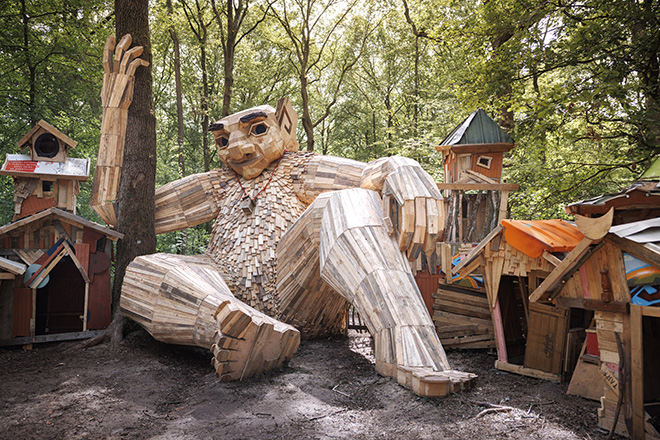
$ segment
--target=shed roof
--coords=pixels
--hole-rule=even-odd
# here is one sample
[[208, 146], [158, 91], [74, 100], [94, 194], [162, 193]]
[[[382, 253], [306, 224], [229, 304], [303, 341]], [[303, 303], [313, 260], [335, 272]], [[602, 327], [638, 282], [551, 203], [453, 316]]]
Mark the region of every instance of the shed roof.
[[124, 238], [123, 234], [71, 213], [55, 208], [50, 208], [40, 212], [0, 227], [0, 237], [1, 237], [13, 231], [20, 230], [35, 222], [46, 221], [52, 219], [56, 219], [73, 225], [80, 228], [88, 228], [105, 235], [109, 239], [115, 241]]
[[87, 181], [89, 175], [90, 161], [88, 158], [67, 158], [65, 162], [60, 162], [38, 161], [32, 160], [30, 155], [16, 154], [7, 154], [6, 159], [0, 170], [0, 175], [53, 178]]
[[73, 140], [60, 131], [56, 128], [44, 120], [40, 120], [25, 136], [18, 141], [18, 145], [19, 149], [26, 147], [29, 143], [30, 138], [40, 129], [43, 129], [50, 133], [60, 140], [64, 144], [66, 148], [76, 148], [77, 142]]
[[613, 207], [620, 210], [627, 209], [660, 206], [660, 183], [656, 181], [638, 181], [621, 190], [617, 193], [606, 194], [566, 205], [565, 209], [567, 213], [584, 215], [603, 214], [607, 212]]
[[543, 251], [554, 252], [567, 252], [572, 250], [584, 237], [582, 233], [573, 225], [560, 219], [544, 220], [505, 220], [501, 220], [504, 228], [504, 236], [507, 242], [516, 249], [522, 252], [532, 258], [536, 258], [542, 255]]

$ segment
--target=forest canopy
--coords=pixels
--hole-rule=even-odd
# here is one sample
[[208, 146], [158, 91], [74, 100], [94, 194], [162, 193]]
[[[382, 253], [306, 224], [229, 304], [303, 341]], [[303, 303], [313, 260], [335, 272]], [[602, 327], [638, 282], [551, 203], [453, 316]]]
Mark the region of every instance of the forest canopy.
[[[235, 111], [289, 96], [300, 116], [298, 136], [302, 149], [365, 161], [396, 154], [415, 158], [437, 181], [442, 179], [441, 157], [433, 148], [472, 111], [481, 107], [511, 134], [518, 145], [505, 160], [504, 178], [521, 186], [510, 197], [511, 218], [538, 219], [564, 216], [564, 204], [618, 190], [638, 177], [656, 156], [660, 142], [660, 1], [617, 0], [555, 1], [519, 0], [396, 0], [152, 0], [150, 12], [158, 154], [157, 185], [220, 165], [208, 132], [209, 123]], [[72, 155], [95, 159], [101, 119], [102, 50], [106, 37], [114, 32], [114, 3], [102, 0], [4, 0], [0, 14], [0, 134], [2, 153], [17, 153], [16, 142], [42, 118], [79, 143]], [[161, 251], [198, 253], [207, 233], [203, 225], [184, 233], [171, 234], [159, 240]], [[0, 182], [1, 224], [12, 220], [12, 181], [4, 177]], [[81, 216], [98, 219], [87, 204], [90, 185], [83, 185], [78, 208]]]

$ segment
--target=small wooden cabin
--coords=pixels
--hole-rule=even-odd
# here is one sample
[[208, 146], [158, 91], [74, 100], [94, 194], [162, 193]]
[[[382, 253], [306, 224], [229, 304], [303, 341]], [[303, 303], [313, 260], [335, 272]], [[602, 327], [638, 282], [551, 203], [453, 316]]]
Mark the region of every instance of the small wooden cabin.
[[[598, 412], [599, 427], [636, 439], [660, 439], [660, 407], [656, 404], [660, 399], [660, 381], [657, 373], [660, 368], [660, 257], [660, 217], [606, 228], [600, 233], [585, 230], [585, 237], [529, 296], [531, 304], [549, 303], [570, 313], [580, 311], [594, 315], [588, 330], [588, 337], [582, 348], [569, 388], [570, 393], [600, 400], [601, 406]], [[613, 209], [604, 224], [612, 221]]]
[[88, 180], [90, 159], [68, 158], [68, 152], [78, 144], [46, 122], [42, 120], [33, 127], [18, 143], [19, 149], [29, 148], [28, 154], [8, 154], [4, 163], [0, 170], [0, 174], [12, 176], [15, 182], [14, 199], [14, 221], [51, 207], [55, 207], [75, 214], [77, 197], [79, 190], [79, 182]]
[[0, 228], [0, 345], [30, 344], [36, 342], [90, 337], [89, 331], [103, 329], [110, 323], [111, 309], [110, 265], [112, 254], [112, 243], [124, 235], [75, 215], [79, 182], [88, 180], [89, 159], [68, 158], [69, 150], [75, 147], [77, 143], [46, 122], [40, 120], [18, 143], [19, 149], [28, 148], [30, 154], [8, 154], [0, 173], [14, 177], [14, 221]]
[[111, 322], [111, 299], [110, 266], [112, 254], [112, 242], [121, 239], [123, 235], [68, 212], [55, 208], [49, 209], [0, 227], [0, 345], [16, 345], [88, 337], [89, 331], [103, 329]]
[[503, 370], [560, 382], [567, 371], [571, 371], [576, 355], [571, 353], [580, 347], [581, 341], [569, 342], [568, 338], [577, 338], [579, 333], [584, 331], [586, 318], [580, 314], [571, 315], [567, 310], [558, 308], [551, 304], [531, 304], [527, 297], [561, 262], [565, 254], [576, 246], [583, 237], [576, 227], [561, 220], [524, 221], [516, 220], [503, 220], [502, 225], [497, 227], [454, 268], [454, 273], [463, 279], [475, 273], [483, 276], [497, 348], [498, 357], [496, 368]]

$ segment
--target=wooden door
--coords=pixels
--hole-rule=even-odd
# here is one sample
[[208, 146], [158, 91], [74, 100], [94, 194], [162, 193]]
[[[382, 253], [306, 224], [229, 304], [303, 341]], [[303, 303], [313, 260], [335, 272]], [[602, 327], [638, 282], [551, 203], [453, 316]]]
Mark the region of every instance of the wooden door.
[[563, 373], [562, 368], [568, 328], [568, 309], [562, 309], [547, 305], [532, 303], [529, 308], [528, 334], [525, 355], [524, 366], [546, 372], [559, 375]]

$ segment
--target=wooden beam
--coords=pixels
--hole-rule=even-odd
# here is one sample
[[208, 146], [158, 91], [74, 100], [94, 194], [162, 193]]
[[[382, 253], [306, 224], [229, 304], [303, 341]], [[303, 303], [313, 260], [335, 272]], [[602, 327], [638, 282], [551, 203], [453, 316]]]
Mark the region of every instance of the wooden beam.
[[579, 298], [557, 298], [555, 301], [557, 306], [563, 308], [576, 308], [588, 310], [628, 314], [628, 309], [629, 303], [615, 302], [611, 302], [607, 303], [597, 299]]
[[505, 183], [494, 184], [478, 183], [437, 183], [438, 189], [443, 190], [474, 190], [507, 191], [515, 191], [519, 189], [519, 184]]
[[560, 383], [563, 378], [559, 375], [553, 374], [530, 368], [527, 368], [521, 365], [510, 364], [506, 362], [496, 361], [495, 367], [500, 370], [545, 380]]
[[641, 308], [641, 312], [643, 316], [647, 316], [656, 318], [660, 318], [660, 308], [643, 306]]
[[644, 397], [643, 342], [643, 327], [642, 310], [643, 306], [635, 305], [631, 305], [631, 314], [630, 331], [631, 343], [630, 348], [631, 370], [631, 389], [632, 411], [632, 438], [635, 440], [643, 440], [645, 436], [645, 420]]
[[563, 260], [561, 260], [546, 250], [544, 250], [542, 254], [543, 258], [554, 266], [558, 266], [561, 262]]
[[502, 190], [502, 192], [500, 202], [499, 212], [498, 223], [500, 223], [507, 217], [508, 201], [509, 191], [507, 190]]
[[466, 153], [506, 152], [516, 147], [517, 143], [478, 143], [474, 144], [465, 144], [445, 145], [435, 146], [436, 151], [440, 151], [444, 152], [451, 151], [457, 154]]
[[546, 292], [551, 291], [558, 287], [562, 280], [564, 275], [575, 266], [582, 256], [586, 253], [593, 242], [591, 239], [585, 238], [578, 243], [578, 244], [566, 257], [549, 275], [533, 293], [529, 297], [530, 302], [537, 302]]
[[88, 319], [89, 297], [89, 291], [90, 283], [88, 279], [85, 283], [84, 301], [83, 318], [83, 332], [87, 332]]
[[486, 245], [489, 241], [493, 239], [503, 229], [501, 225], [499, 225], [494, 229], [474, 248], [470, 251], [466, 257], [462, 260], [452, 269], [452, 273], [455, 274], [471, 261]]
[[0, 269], [4, 270], [12, 274], [17, 275], [22, 275], [28, 267], [24, 264], [13, 261], [6, 258], [0, 257]]
[[620, 237], [611, 233], [606, 236], [606, 240], [614, 244], [626, 252], [640, 259], [657, 268], [660, 268], [660, 254], [639, 243]]
[[72, 260], [74, 264], [78, 269], [82, 277], [86, 284], [90, 284], [90, 279], [87, 273], [81, 263], [76, 256], [74, 251], [66, 241], [64, 241], [63, 244], [68, 254]]

